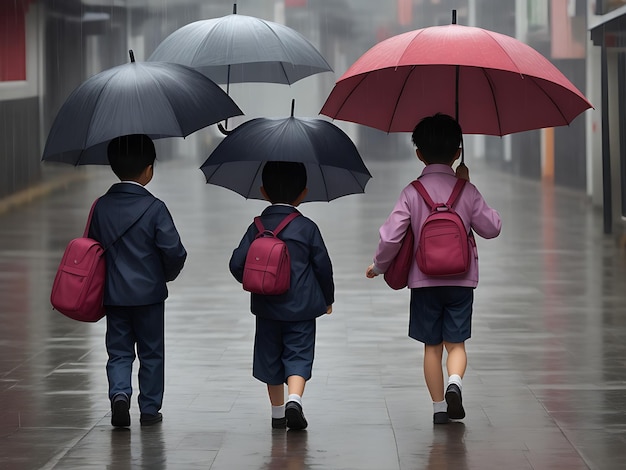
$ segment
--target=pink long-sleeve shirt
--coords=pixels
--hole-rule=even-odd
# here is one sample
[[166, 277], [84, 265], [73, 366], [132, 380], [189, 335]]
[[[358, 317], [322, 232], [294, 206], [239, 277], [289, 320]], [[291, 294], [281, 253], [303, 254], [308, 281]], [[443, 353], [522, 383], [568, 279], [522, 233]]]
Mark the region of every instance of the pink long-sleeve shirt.
[[[385, 272], [400, 249], [402, 239], [410, 222], [415, 237], [414, 256], [417, 249], [421, 226], [430, 212], [429, 206], [410, 183], [402, 192], [391, 213], [379, 230], [380, 240], [374, 259], [374, 271], [380, 274]], [[498, 212], [488, 205], [476, 187], [468, 181], [454, 206], [469, 233], [470, 228], [475, 234], [487, 239], [497, 237], [501, 230], [501, 220]], [[408, 279], [408, 288], [414, 288], [440, 286], [453, 286], [476, 287], [478, 283], [478, 255], [472, 256], [469, 270], [463, 275], [443, 277], [427, 276], [419, 270], [416, 262], [412, 264]], [[456, 182], [456, 175], [450, 166], [441, 164], [430, 164], [424, 168], [420, 180], [434, 202], [446, 202], [449, 197]]]

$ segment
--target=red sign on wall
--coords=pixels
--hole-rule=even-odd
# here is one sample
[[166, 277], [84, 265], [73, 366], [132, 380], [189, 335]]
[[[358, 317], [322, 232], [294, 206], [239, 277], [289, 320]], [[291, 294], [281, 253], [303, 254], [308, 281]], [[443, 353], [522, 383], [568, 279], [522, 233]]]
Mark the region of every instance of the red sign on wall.
[[307, 5], [307, 0], [285, 0], [285, 7], [306, 7]]
[[28, 7], [26, 2], [14, 1], [16, 2], [0, 2], [0, 81], [19, 81], [26, 80], [26, 36], [25, 17]]

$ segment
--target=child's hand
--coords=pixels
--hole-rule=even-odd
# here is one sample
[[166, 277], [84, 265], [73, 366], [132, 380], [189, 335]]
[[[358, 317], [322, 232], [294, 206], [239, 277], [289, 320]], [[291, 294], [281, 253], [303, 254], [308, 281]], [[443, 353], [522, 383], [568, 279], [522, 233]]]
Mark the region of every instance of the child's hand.
[[469, 169], [468, 168], [464, 163], [460, 163], [457, 168], [456, 170], [456, 174], [457, 178], [463, 179], [465, 180], [470, 181], [469, 173]]
[[371, 279], [372, 278], [376, 277], [378, 275], [374, 270], [374, 264], [371, 264], [366, 270], [366, 274], [365, 272], [366, 277]]
[[327, 306], [326, 314], [330, 314], [328, 315], [332, 314], [332, 305], [328, 305], [330, 306]]

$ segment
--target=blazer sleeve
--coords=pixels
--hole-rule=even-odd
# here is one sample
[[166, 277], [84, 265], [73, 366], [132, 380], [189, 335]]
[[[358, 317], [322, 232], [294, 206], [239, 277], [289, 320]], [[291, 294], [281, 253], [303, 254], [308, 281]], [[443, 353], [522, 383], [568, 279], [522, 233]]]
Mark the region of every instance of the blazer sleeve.
[[253, 223], [251, 224], [241, 240], [239, 245], [232, 253], [229, 263], [229, 268], [231, 273], [236, 280], [241, 283], [243, 282], [243, 276], [246, 257], [250, 246], [256, 235], [256, 229]]
[[187, 252], [182, 244], [179, 234], [175, 226], [171, 215], [165, 204], [161, 203], [157, 216], [155, 231], [155, 243], [160, 252], [166, 281], [172, 281], [179, 275], [184, 265], [187, 256]]
[[316, 225], [312, 231], [311, 250], [310, 260], [313, 271], [323, 293], [327, 306], [334, 304], [334, 287], [332, 263], [326, 247], [318, 227]]

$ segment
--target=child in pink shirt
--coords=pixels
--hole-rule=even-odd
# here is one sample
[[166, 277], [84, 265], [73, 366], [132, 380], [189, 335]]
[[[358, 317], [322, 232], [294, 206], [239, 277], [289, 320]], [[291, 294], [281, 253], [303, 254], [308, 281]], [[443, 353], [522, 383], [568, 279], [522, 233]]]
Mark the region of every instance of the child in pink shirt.
[[[412, 264], [408, 279], [408, 286], [411, 290], [409, 336], [425, 344], [424, 359], [424, 374], [427, 387], [433, 401], [434, 424], [445, 424], [451, 419], [461, 419], [465, 417], [461, 394], [463, 378], [467, 364], [465, 341], [470, 338], [473, 297], [473, 289], [478, 285], [478, 258], [475, 246], [470, 245], [470, 249], [474, 250], [469, 269], [462, 275], [439, 277], [429, 276], [421, 272], [416, 262]], [[472, 231], [483, 238], [493, 238], [499, 235], [501, 228], [501, 220], [497, 211], [489, 207], [475, 186], [469, 182], [469, 171], [465, 165], [460, 164], [455, 173], [451, 165], [459, 158], [462, 133], [459, 124], [451, 117], [442, 113], [423, 119], [414, 129], [412, 137], [418, 159], [426, 165], [419, 179], [434, 202], [447, 202], [458, 177], [468, 181], [454, 206], [468, 232]], [[415, 238], [414, 250], [416, 250], [421, 227], [430, 212], [429, 206], [410, 183], [402, 192], [393, 210], [380, 229], [380, 241], [372, 264], [366, 269], [366, 277], [372, 278], [386, 271], [399, 251], [405, 232], [411, 228]], [[446, 366], [449, 377], [445, 395], [442, 361], [444, 346], [448, 354]]]

